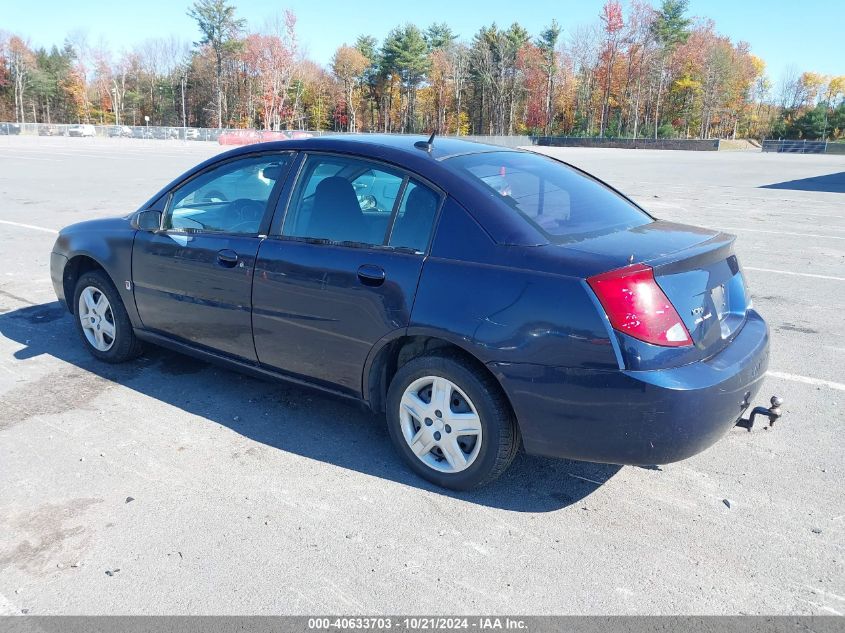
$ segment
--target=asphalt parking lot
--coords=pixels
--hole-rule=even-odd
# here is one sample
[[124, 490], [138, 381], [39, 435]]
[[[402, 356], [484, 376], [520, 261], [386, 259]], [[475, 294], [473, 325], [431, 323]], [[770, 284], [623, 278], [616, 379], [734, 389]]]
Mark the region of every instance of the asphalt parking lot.
[[111, 366], [95, 362], [78, 342], [71, 318], [57, 304], [49, 278], [49, 253], [58, 229], [74, 221], [130, 212], [173, 176], [221, 149], [214, 144], [125, 140], [0, 137], [0, 594], [0, 614], [496, 613], [505, 614], [845, 614], [845, 327], [845, 156], [826, 156], [599, 149], [548, 150], [610, 182], [660, 217], [734, 232], [756, 305], [772, 329], [772, 361], [763, 394], [785, 397], [784, 417], [773, 430], [734, 430], [711, 449], [685, 462], [648, 469], [520, 457], [498, 482], [472, 494], [444, 493], [410, 474], [393, 451], [381, 420], [354, 407], [295, 387], [266, 383], [152, 347], [129, 365]]

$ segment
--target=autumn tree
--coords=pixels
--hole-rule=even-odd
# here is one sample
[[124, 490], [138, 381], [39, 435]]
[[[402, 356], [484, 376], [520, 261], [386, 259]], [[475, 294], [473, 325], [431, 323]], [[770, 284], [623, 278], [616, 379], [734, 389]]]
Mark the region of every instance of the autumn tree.
[[661, 8], [656, 14], [651, 26], [653, 36], [660, 48], [660, 64], [654, 111], [654, 139], [658, 138], [660, 123], [660, 102], [666, 78], [666, 67], [676, 48], [688, 40], [690, 20], [685, 15], [688, 5], [688, 0], [663, 0]]
[[25, 122], [25, 95], [28, 88], [31, 75], [35, 67], [35, 56], [25, 41], [17, 36], [12, 36], [9, 40], [7, 47], [7, 62], [9, 66], [14, 95], [14, 112], [16, 121]]
[[615, 0], [608, 0], [604, 5], [600, 17], [605, 35], [602, 54], [605, 64], [604, 75], [604, 84], [600, 119], [599, 136], [604, 136], [605, 124], [609, 116], [609, 107], [611, 84], [613, 73], [613, 67], [618, 52], [621, 35], [624, 24], [621, 5]]
[[516, 23], [505, 29], [493, 24], [461, 39], [445, 21], [423, 28], [408, 23], [392, 29], [382, 42], [367, 34], [338, 49], [331, 63], [323, 66], [304, 56], [297, 46], [294, 14], [282, 14], [259, 30], [249, 31], [235, 13], [234, 0], [196, 0], [188, 11], [199, 27], [201, 41], [191, 48], [177, 37], [154, 37], [117, 52], [102, 43], [90, 45], [83, 31], [70, 32], [63, 46], [31, 50], [24, 36], [0, 33], [0, 117], [9, 120], [143, 124], [146, 116], [153, 125], [228, 125], [274, 129], [300, 128], [400, 132], [436, 131], [446, 134], [506, 134], [517, 133], [638, 136], [839, 138], [845, 130], [844, 78], [826, 77], [807, 69], [791, 69], [774, 88], [763, 63], [748, 45], [725, 36], [706, 18], [687, 19], [685, 0], [665, 0], [655, 8], [646, 0], [605, 0], [601, 12], [588, 24], [565, 23], [566, 30], [555, 20], [534, 35]]
[[470, 60], [470, 51], [465, 44], [458, 42], [453, 44], [446, 50], [449, 60], [449, 78], [451, 82], [454, 102], [454, 122], [455, 134], [459, 136], [467, 133], [468, 123], [468, 117], [463, 108], [465, 88], [468, 79]]
[[369, 60], [358, 49], [344, 44], [337, 49], [331, 61], [331, 68], [335, 76], [343, 85], [348, 122], [347, 127], [348, 132], [357, 132], [357, 126], [356, 111], [354, 93], [356, 87], [360, 81], [364, 72], [368, 68]]
[[420, 29], [411, 23], [404, 26], [393, 29], [388, 35], [382, 47], [382, 64], [384, 73], [396, 75], [401, 83], [402, 87], [402, 94], [400, 106], [400, 132], [415, 132], [415, 123], [416, 91], [429, 69], [428, 46]]
[[599, 28], [595, 25], [586, 26], [582, 25], [570, 32], [568, 48], [577, 78], [577, 88], [574, 101], [574, 125], [577, 132], [583, 134], [592, 135], [595, 116], [593, 105], [596, 79], [601, 52]]
[[434, 23], [427, 28], [423, 35], [429, 51], [441, 50], [448, 49], [457, 40], [457, 36], [452, 30], [446, 22]]
[[296, 60], [296, 17], [292, 12], [286, 11], [282, 19], [271, 24], [268, 33], [252, 33], [245, 38], [239, 58], [243, 61], [245, 71], [249, 78], [260, 105], [260, 118], [265, 129], [280, 129], [291, 84], [293, 79]]
[[209, 46], [215, 55], [215, 83], [217, 118], [217, 128], [223, 128], [223, 118], [224, 96], [222, 82], [224, 60], [238, 49], [238, 37], [245, 24], [245, 20], [235, 17], [235, 6], [229, 4], [224, 0], [196, 0], [186, 14], [195, 20], [202, 34], [199, 44]]
[[845, 75], [831, 77], [824, 92], [824, 103], [825, 113], [822, 134], [822, 138], [826, 138], [828, 130], [829, 120], [829, 114], [835, 111], [835, 107], [837, 102], [840, 98], [845, 97]]
[[377, 106], [380, 96], [380, 89], [383, 85], [382, 76], [380, 72], [381, 61], [376, 38], [369, 35], [362, 35], [356, 38], [355, 47], [369, 62], [362, 74], [361, 81], [361, 88], [365, 96], [366, 108], [369, 115], [367, 123], [370, 130], [378, 129], [376, 118]]
[[562, 29], [557, 21], [553, 19], [550, 25], [543, 29], [537, 38], [535, 44], [541, 55], [542, 60], [541, 65], [545, 80], [544, 134], [550, 135], [553, 118], [553, 107], [555, 92], [555, 83], [558, 72], [557, 48]]

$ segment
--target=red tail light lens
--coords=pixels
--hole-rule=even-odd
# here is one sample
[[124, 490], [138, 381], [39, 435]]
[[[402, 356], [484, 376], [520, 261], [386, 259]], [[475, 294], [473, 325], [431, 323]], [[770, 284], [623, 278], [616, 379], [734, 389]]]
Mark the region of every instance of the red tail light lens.
[[675, 347], [691, 345], [692, 340], [688, 331], [676, 310], [655, 280], [651, 267], [643, 264], [637, 264], [591, 277], [586, 280], [597, 296], [606, 312], [613, 328], [637, 339], [656, 345]]

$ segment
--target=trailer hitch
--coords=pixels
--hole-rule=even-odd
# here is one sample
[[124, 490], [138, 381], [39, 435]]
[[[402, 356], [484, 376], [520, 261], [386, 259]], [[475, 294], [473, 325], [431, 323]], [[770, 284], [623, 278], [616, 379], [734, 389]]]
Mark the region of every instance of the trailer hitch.
[[750, 432], [754, 425], [754, 420], [757, 415], [766, 416], [769, 421], [768, 427], [772, 427], [776, 421], [782, 416], [781, 407], [783, 403], [783, 399], [775, 395], [770, 398], [771, 407], [767, 408], [763, 406], [758, 406], [753, 409], [748, 419], [740, 418], [735, 425], [746, 429]]

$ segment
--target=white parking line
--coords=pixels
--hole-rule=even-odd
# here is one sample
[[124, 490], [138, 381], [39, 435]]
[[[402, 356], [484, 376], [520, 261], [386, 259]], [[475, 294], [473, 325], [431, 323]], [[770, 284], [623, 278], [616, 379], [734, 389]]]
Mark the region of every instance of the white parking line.
[[751, 270], [761, 272], [767, 272], [771, 273], [789, 275], [806, 277], [839, 281], [845, 281], [845, 277], [840, 277], [816, 274], [772, 269], [749, 266], [743, 266], [743, 270]]
[[845, 236], [837, 236], [814, 234], [809, 234], [796, 232], [778, 231], [737, 227], [721, 227], [721, 230], [732, 231], [739, 231], [763, 233], [781, 235], [785, 235], [806, 237], [826, 239], [832, 239], [845, 240]]
[[770, 371], [766, 373], [772, 377], [817, 386], [825, 386], [836, 390], [845, 391], [845, 384], [835, 382], [826, 380], [782, 372]]
[[[796, 211], [774, 210], [768, 209], [764, 212], [767, 214], [782, 215], [809, 216], [815, 216], [840, 220], [845, 219], [845, 216], [832, 215], [828, 213], [816, 213], [800, 211]], [[736, 209], [724, 209], [736, 212], [734, 211], [741, 209], [742, 205], [735, 205]]]
[[53, 234], [58, 234], [58, 231], [53, 229], [27, 224], [10, 221], [0, 220], [0, 224], [8, 225], [23, 228], [45, 232]]

